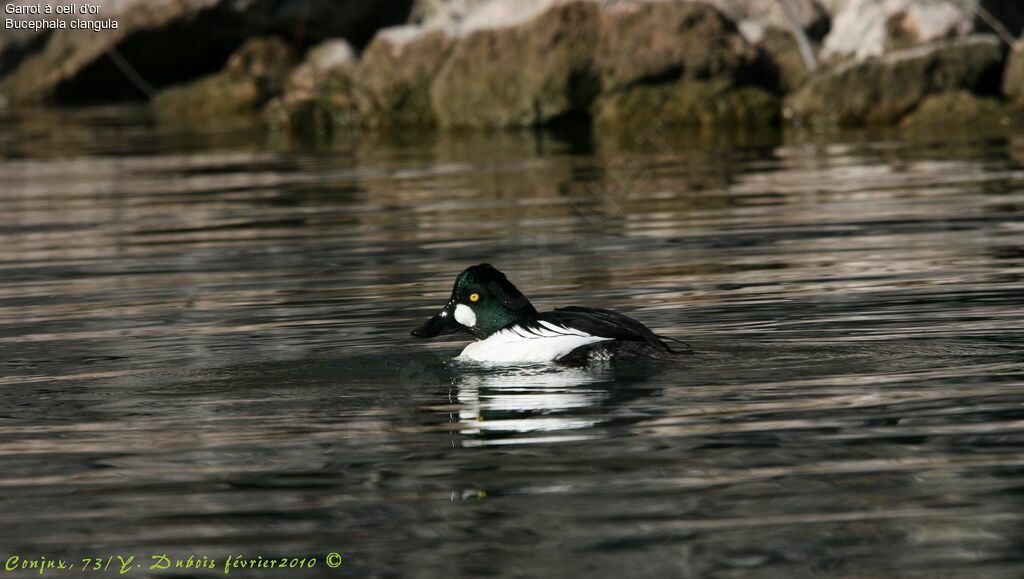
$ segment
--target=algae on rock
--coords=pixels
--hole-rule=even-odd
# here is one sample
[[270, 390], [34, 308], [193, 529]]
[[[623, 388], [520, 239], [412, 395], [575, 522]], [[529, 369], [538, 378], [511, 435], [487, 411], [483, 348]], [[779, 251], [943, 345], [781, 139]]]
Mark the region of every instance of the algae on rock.
[[264, 110], [264, 118], [272, 130], [303, 135], [329, 136], [341, 131], [357, 128], [363, 125], [355, 99], [351, 66], [339, 66], [313, 76], [302, 75], [289, 81], [291, 87], [281, 96], [269, 102]]
[[952, 124], [957, 125], [1001, 124], [1009, 120], [1013, 115], [1012, 107], [1004, 102], [992, 97], [981, 97], [967, 91], [960, 90], [931, 95], [924, 99], [918, 107], [900, 120], [901, 127], [918, 127], [948, 125]]
[[404, 29], [392, 29], [378, 35], [366, 49], [358, 66], [358, 86], [357, 99], [361, 117], [368, 124], [374, 126], [433, 126], [437, 121], [431, 99], [431, 87], [452, 45], [452, 39], [440, 31], [428, 31], [423, 33], [411, 26]]
[[172, 87], [158, 93], [154, 100], [154, 106], [159, 116], [166, 118], [197, 119], [213, 119], [253, 114], [269, 100], [283, 91], [285, 81], [295, 59], [289, 46], [278, 37], [261, 37], [248, 40], [230, 58], [222, 71], [185, 84]]
[[819, 72], [808, 79], [799, 90], [786, 100], [797, 121], [815, 124], [860, 125], [877, 125], [894, 123], [917, 106], [929, 95], [961, 89], [982, 94], [997, 93], [1004, 57], [1004, 48], [997, 37], [989, 35], [976, 35], [967, 38], [934, 43], [896, 52], [885, 56], [845, 63]]
[[655, 126], [770, 126], [777, 123], [779, 112], [779, 101], [777, 96], [761, 88], [753, 86], [734, 87], [727, 81], [715, 80], [711, 81], [681, 81], [669, 84], [637, 85], [623, 91], [601, 96], [594, 104], [594, 122], [598, 129], [611, 129], [639, 131]]
[[603, 92], [611, 92], [637, 83], [668, 82], [679, 78], [694, 79], [712, 79], [727, 78], [738, 83], [764, 79], [763, 63], [759, 54], [739, 33], [735, 25], [709, 4], [697, 3], [642, 3], [605, 9], [601, 15], [600, 39], [597, 45], [595, 60]]
[[521, 26], [477, 31], [459, 39], [434, 82], [432, 89], [432, 103], [440, 126], [497, 127], [531, 126], [547, 124], [560, 118], [584, 112], [599, 90], [591, 69], [591, 50], [597, 41], [599, 17], [598, 5], [587, 2], [578, 2], [557, 6]]

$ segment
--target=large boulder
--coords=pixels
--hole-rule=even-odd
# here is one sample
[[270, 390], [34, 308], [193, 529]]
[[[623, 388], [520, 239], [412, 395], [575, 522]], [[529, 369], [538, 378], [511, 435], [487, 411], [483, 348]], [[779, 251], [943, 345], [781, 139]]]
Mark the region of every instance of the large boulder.
[[227, 58], [248, 38], [277, 33], [306, 46], [326, 37], [346, 37], [358, 46], [365, 44], [378, 28], [404, 22], [413, 0], [379, 0], [372, 2], [349, 0], [94, 0], [102, 9], [95, 18], [115, 20], [118, 28], [98, 31], [67, 28], [38, 34], [19, 33], [16, 40], [0, 42], [0, 96], [11, 102], [106, 100], [141, 97], [159, 88], [188, 81], [221, 69]]
[[[574, 0], [415, 0], [411, 13], [411, 21], [430, 27], [440, 27], [451, 31], [500, 27], [547, 9], [559, 3], [564, 3]], [[827, 30], [829, 15], [818, 0], [788, 0], [784, 3], [761, 0], [678, 0], [674, 3], [692, 2], [709, 4], [735, 23], [747, 22], [756, 23], [761, 26], [786, 29], [795, 24], [815, 35], [823, 34]], [[618, 0], [594, 0], [604, 8], [634, 4], [666, 2], [664, 0], [632, 0], [625, 2]]]
[[798, 40], [792, 32], [776, 28], [769, 28], [760, 32], [754, 43], [755, 47], [767, 55], [774, 67], [780, 92], [785, 93], [792, 92], [802, 85], [817, 64], [814, 55], [820, 47], [820, 43], [807, 38], [807, 49], [810, 53], [810, 62], [805, 54]]
[[976, 4], [1000, 22], [1011, 36], [1018, 36], [1024, 26], [1024, 2], [1016, 0], [853, 0], [820, 0], [832, 15], [832, 27], [824, 40], [820, 56], [824, 61], [835, 61], [850, 57], [861, 59], [882, 55], [892, 51], [941, 40], [959, 38], [978, 33], [992, 33], [992, 27], [980, 17], [980, 10], [974, 9]]
[[456, 25], [470, 13], [491, 0], [415, 0], [410, 15], [410, 21], [419, 24], [435, 24], [442, 23], [447, 26]]
[[283, 92], [286, 79], [294, 64], [295, 57], [289, 45], [278, 37], [258, 37], [249, 40], [232, 55], [222, 72], [166, 89], [157, 94], [154, 104], [159, 115], [166, 118], [183, 119], [212, 119], [254, 114], [268, 101]]
[[979, 96], [967, 91], [960, 90], [931, 95], [925, 98], [918, 107], [901, 119], [900, 124], [905, 127], [920, 128], [948, 125], [973, 126], [971, 127], [1005, 125], [1013, 115], [1013, 110], [1007, 103], [996, 98]]
[[964, 35], [973, 31], [973, 16], [966, 4], [943, 1], [928, 1], [927, 10], [922, 0], [847, 0], [838, 6], [832, 21], [832, 28], [824, 40], [821, 56], [824, 60], [836, 60], [849, 57], [860, 59], [881, 55], [892, 49]]
[[595, 64], [603, 92], [610, 92], [642, 82], [662, 82], [677, 79], [698, 79], [727, 78], [740, 83], [754, 79], [763, 67], [759, 53], [739, 34], [735, 24], [710, 5], [702, 3], [645, 2], [614, 5], [602, 11]]
[[598, 40], [599, 7], [593, 2], [574, 2], [557, 5], [528, 21], [517, 26], [474, 30], [457, 41], [432, 85], [432, 104], [439, 123], [444, 126], [525, 126], [545, 124], [586, 110], [598, 91], [592, 71], [592, 51]]
[[830, 27], [830, 16], [818, 0], [788, 0], [784, 2], [765, 2], [761, 0], [707, 0], [737, 25], [739, 31], [751, 45], [768, 57], [775, 67], [779, 89], [783, 92], [789, 92], [797, 88], [815, 67], [822, 39]]
[[600, 130], [613, 130], [643, 133], [660, 126], [700, 126], [704, 127], [771, 126], [777, 122], [780, 112], [779, 99], [775, 94], [755, 86], [735, 86], [726, 79], [706, 81], [698, 80], [637, 86], [599, 97], [593, 106], [595, 126]]
[[[526, 4], [491, 1], [464, 15], [455, 26], [447, 20], [444, 29], [456, 39], [432, 87], [432, 103], [439, 124], [446, 126], [522, 126], [546, 124], [568, 117], [587, 114], [598, 95], [607, 95], [643, 84], [674, 84], [682, 80], [716, 81], [715, 87], [755, 84], [774, 90], [776, 79], [773, 67], [744, 39], [733, 22], [707, 2], [614, 2], [534, 0]], [[638, 102], [636, 98], [626, 97], [608, 103]], [[517, 6], [530, 8], [504, 14]]]
[[269, 126], [275, 131], [309, 136], [328, 137], [340, 132], [361, 128], [364, 124], [359, 114], [354, 92], [353, 76], [350, 70], [339, 68], [328, 72], [311, 90], [288, 92], [267, 104], [264, 114]]
[[418, 28], [409, 26], [386, 30], [379, 33], [363, 53], [359, 66], [358, 102], [360, 113], [365, 123], [372, 126], [409, 125], [429, 126], [437, 123], [431, 100], [431, 86], [443, 64], [453, 43], [453, 39], [440, 30]]
[[[268, 106], [268, 116], [276, 126], [320, 125], [344, 109], [343, 118], [363, 126], [438, 125], [448, 127], [500, 127], [548, 125], [567, 118], [599, 115], [604, 126], [620, 121], [631, 124], [644, 113], [634, 108], [654, 104], [668, 116], [671, 124], [722, 124], [774, 122], [778, 112], [776, 69], [760, 50], [748, 43], [734, 22], [708, 2], [610, 2], [603, 0], [469, 0], [416, 4], [426, 23], [382, 30], [364, 52], [358, 63], [334, 74], [330, 83], [290, 82], [285, 95]], [[758, 14], [754, 2], [722, 0], [749, 17]], [[711, 106], [698, 106], [697, 97], [719, 99]], [[313, 114], [314, 121], [298, 122], [303, 114]], [[681, 99], [677, 107], [665, 101], [669, 97]], [[343, 92], [332, 99], [329, 86]]]
[[771, 125], [779, 118], [779, 100], [773, 93], [776, 83], [775, 70], [759, 51], [746, 41], [733, 22], [710, 4], [698, 2], [685, 3], [644, 2], [611, 6], [602, 11], [594, 68], [602, 89], [592, 107], [593, 118], [598, 129], [641, 131], [654, 124], [669, 126], [696, 126]]
[[819, 71], [787, 99], [787, 105], [797, 122], [817, 124], [868, 125], [893, 123], [920, 104], [927, 96], [948, 91], [965, 90], [981, 94], [993, 94], [998, 92], [1004, 57], [1004, 46], [998, 38], [990, 35], [976, 35], [962, 39], [946, 40], [859, 61], [850, 61]]
[[[792, 0], [776, 1], [754, 0], [691, 0], [695, 1], [706, 1], [732, 21], [736, 23], [748, 41], [755, 42], [760, 31], [766, 29], [789, 30], [797, 26], [806, 32], [811, 38], [820, 39], [829, 29], [830, 16], [818, 0]], [[752, 31], [749, 37], [747, 30]]]
[[325, 73], [339, 67], [351, 67], [356, 63], [356, 54], [354, 48], [343, 39], [335, 38], [320, 43], [310, 48], [307, 52], [301, 64], [294, 69], [287, 82], [304, 84], [311, 87]]
[[283, 94], [271, 100], [264, 109], [264, 118], [273, 130], [307, 135], [328, 136], [339, 130], [349, 130], [363, 125], [358, 111], [355, 93], [356, 63], [351, 46], [343, 40], [333, 39], [322, 43], [309, 50], [303, 62], [294, 70], [286, 81]]
[[1011, 51], [1007, 59], [1003, 78], [1002, 91], [1007, 100], [1020, 107], [1024, 107], [1024, 50], [1018, 49]]

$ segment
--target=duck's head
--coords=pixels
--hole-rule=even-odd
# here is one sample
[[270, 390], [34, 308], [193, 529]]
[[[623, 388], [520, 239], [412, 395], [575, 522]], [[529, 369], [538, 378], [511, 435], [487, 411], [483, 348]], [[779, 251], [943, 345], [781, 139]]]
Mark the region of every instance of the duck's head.
[[536, 310], [525, 296], [509, 281], [503, 273], [489, 264], [481, 264], [464, 270], [456, 279], [450, 299], [440, 312], [410, 333], [416, 337], [429, 338], [466, 329], [479, 339], [483, 339], [523, 317], [537, 314]]

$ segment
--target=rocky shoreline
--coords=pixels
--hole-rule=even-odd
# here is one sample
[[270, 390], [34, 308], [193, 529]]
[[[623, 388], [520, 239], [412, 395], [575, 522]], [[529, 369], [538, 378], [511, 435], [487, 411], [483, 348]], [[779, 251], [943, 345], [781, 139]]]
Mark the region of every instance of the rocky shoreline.
[[[1009, 122], [1024, 113], [1024, 56], [1016, 40], [1024, 26], [1024, 3], [1001, 0], [784, 0], [419, 0], [374, 2], [298, 2], [286, 0], [158, 0], [146, 2], [117, 1], [96, 18], [118, 18], [120, 28], [102, 33], [62, 30], [11, 33], [0, 38], [0, 101], [8, 107], [42, 103], [68, 103], [149, 96], [162, 119], [199, 121], [258, 115], [272, 130], [324, 134], [353, 129], [411, 127], [466, 128], [532, 127], [583, 121], [601, 130], [641, 130], [644, 126], [759, 127], [788, 123], [804, 126], [917, 126], [947, 123]], [[201, 39], [214, 28], [220, 32], [212, 43], [164, 47], [161, 59], [149, 53], [160, 42]]]

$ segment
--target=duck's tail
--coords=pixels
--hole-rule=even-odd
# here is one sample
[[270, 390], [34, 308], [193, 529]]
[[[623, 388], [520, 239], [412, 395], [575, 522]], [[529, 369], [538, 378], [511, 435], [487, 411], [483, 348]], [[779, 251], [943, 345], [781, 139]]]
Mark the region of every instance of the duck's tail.
[[[688, 343], [678, 339], [657, 334], [655, 336], [662, 341], [664, 346], [670, 353], [677, 354], [693, 354], [693, 347]], [[664, 344], [664, 341], [668, 341], [685, 346], [685, 350], [681, 350], [673, 348], [667, 344]]]

